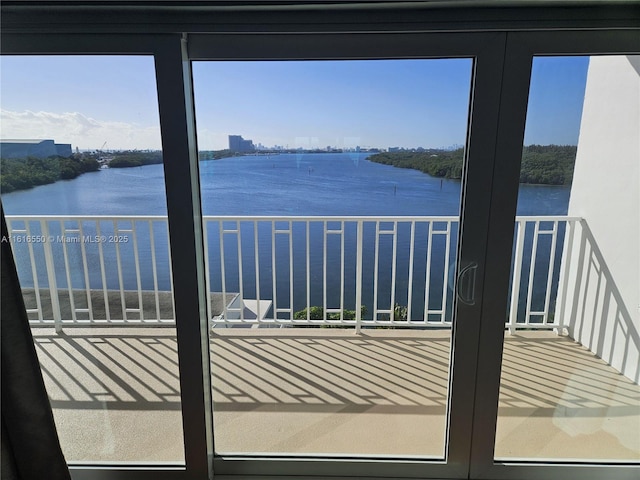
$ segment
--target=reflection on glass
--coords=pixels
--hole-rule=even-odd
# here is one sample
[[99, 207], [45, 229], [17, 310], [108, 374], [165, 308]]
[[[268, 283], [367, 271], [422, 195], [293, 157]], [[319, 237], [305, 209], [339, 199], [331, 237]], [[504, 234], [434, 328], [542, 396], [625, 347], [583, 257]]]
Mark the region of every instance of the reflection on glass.
[[634, 56], [535, 58], [533, 68], [520, 181], [543, 184], [535, 187], [539, 201], [528, 206], [527, 185], [521, 184], [517, 213], [531, 216], [518, 218], [515, 239], [511, 299], [504, 349], [495, 458], [515, 459], [640, 460], [640, 375], [639, 258], [638, 175], [640, 135], [640, 57]]
[[471, 74], [471, 60], [278, 62], [195, 62], [194, 76], [207, 265], [210, 302], [215, 441], [218, 453], [299, 453], [444, 456], [444, 449], [455, 255], [457, 251], [460, 186]]
[[2, 57], [2, 95], [1, 192], [15, 258], [32, 332], [63, 451], [68, 462], [184, 462], [174, 313], [162, 158], [153, 59], [145, 57]]

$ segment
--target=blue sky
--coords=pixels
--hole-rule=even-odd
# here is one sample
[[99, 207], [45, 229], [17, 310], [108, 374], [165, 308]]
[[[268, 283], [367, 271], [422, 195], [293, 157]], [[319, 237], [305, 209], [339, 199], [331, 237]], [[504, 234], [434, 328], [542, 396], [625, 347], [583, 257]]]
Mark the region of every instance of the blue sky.
[[[437, 60], [266, 62], [196, 62], [193, 67], [199, 144], [201, 149], [219, 149], [227, 147], [227, 134], [238, 134], [268, 146], [277, 145], [312, 148], [329, 146], [348, 147], [439, 147], [464, 143], [468, 109], [471, 61], [467, 59]], [[149, 57], [76, 57], [2, 57], [0, 104], [2, 111], [0, 134], [3, 138], [51, 138], [83, 149], [112, 148], [161, 148], [153, 60]], [[534, 65], [525, 144], [573, 144], [577, 141], [588, 58], [537, 58]]]
[[198, 62], [193, 67], [197, 118], [200, 132], [199, 139], [200, 144], [219, 143], [221, 134], [236, 133], [267, 145], [324, 147], [329, 146], [405, 147], [444, 146], [464, 142], [468, 113], [469, 91], [472, 62], [466, 59], [418, 61], [417, 60], [325, 62]]
[[543, 145], [552, 144], [577, 144], [585, 89], [586, 77], [588, 66], [588, 57], [539, 57], [534, 59], [532, 67], [532, 78], [530, 88], [524, 144], [539, 144]]

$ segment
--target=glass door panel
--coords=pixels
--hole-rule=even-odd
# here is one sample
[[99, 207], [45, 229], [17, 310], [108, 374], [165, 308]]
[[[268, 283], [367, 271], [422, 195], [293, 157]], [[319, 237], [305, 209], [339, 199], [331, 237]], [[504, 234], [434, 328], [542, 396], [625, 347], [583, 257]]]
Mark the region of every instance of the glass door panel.
[[32, 332], [63, 452], [69, 463], [135, 462], [184, 463], [184, 452], [174, 308], [159, 121], [153, 57], [131, 56], [3, 56], [2, 61], [2, 95], [1, 192], [10, 235], [4, 240], [11, 242]]
[[193, 62], [193, 72], [198, 135], [210, 327], [216, 454], [301, 454], [445, 457], [450, 354], [464, 150], [466, 140], [473, 61], [469, 59], [413, 60]]
[[534, 57], [523, 153], [513, 252], [511, 297], [506, 326], [495, 447], [495, 459], [508, 460], [520, 459], [598, 461], [640, 460], [640, 360], [639, 311], [640, 241], [638, 224], [640, 144], [640, 56], [600, 56], [596, 57]]

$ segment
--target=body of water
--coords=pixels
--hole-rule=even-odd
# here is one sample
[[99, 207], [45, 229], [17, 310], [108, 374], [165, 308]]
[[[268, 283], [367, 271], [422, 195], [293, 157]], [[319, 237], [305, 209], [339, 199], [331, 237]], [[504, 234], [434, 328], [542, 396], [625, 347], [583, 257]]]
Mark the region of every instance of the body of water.
[[[372, 163], [361, 153], [293, 154], [248, 156], [200, 162], [202, 207], [204, 215], [295, 216], [458, 216], [460, 207], [460, 181], [432, 177], [417, 171]], [[3, 195], [2, 199], [7, 215], [167, 215], [162, 164], [122, 169], [105, 169], [70, 180]], [[570, 187], [520, 185], [517, 215], [563, 215], [567, 212]], [[294, 278], [294, 310], [304, 307], [306, 301], [305, 228], [293, 227], [291, 236], [295, 259]], [[285, 307], [289, 301], [289, 240], [275, 236], [278, 305]], [[311, 304], [322, 304], [322, 233], [319, 224], [310, 229], [310, 253], [313, 272]], [[242, 251], [244, 265], [243, 286], [246, 298], [255, 298], [255, 280], [252, 224], [242, 225]], [[227, 291], [239, 291], [237, 236], [224, 234]], [[219, 230], [217, 224], [208, 225], [211, 290], [221, 290]], [[433, 241], [433, 254], [442, 258], [432, 262], [432, 277], [442, 276], [445, 264], [454, 262], [458, 228], [455, 222], [451, 238], [449, 259], [444, 258], [445, 243]], [[155, 233], [160, 289], [169, 289], [166, 235]], [[126, 289], [136, 289], [138, 280], [133, 263], [134, 254], [131, 245], [122, 245], [123, 281]], [[354, 278], [355, 225], [345, 228], [345, 278]], [[409, 225], [398, 229], [397, 271], [408, 270]], [[414, 261], [414, 274], [417, 278], [425, 274], [425, 259], [419, 259], [428, 244], [426, 231], [415, 228], [417, 257]], [[363, 259], [365, 275], [373, 279], [373, 255], [375, 230], [365, 232]], [[269, 228], [258, 232], [261, 265], [271, 258], [273, 237]], [[390, 301], [390, 275], [379, 274], [378, 303], [380, 309]], [[340, 296], [340, 278], [331, 267], [327, 275], [329, 305]], [[269, 264], [260, 273], [261, 298], [272, 298], [272, 272]], [[381, 242], [379, 272], [390, 270], [391, 247]], [[91, 288], [101, 288], [98, 260], [89, 260]], [[153, 289], [152, 270], [142, 262], [140, 283], [143, 289]], [[430, 287], [430, 308], [438, 308], [444, 285]], [[148, 244], [149, 231], [141, 227], [139, 234], [140, 257], [151, 256], [144, 246]], [[414, 283], [416, 312], [423, 301], [424, 279]], [[364, 282], [363, 303], [370, 305], [373, 300], [373, 280]], [[71, 279], [74, 288], [84, 288], [84, 273], [79, 266]], [[353, 304], [355, 281], [345, 283], [345, 305]], [[396, 302], [406, 302], [406, 281], [396, 284]], [[23, 286], [31, 285], [29, 268], [18, 266]], [[118, 276], [114, 270], [107, 278], [108, 288], [118, 288]], [[19, 265], [28, 253], [24, 245], [17, 254]], [[59, 275], [58, 286], [65, 285], [67, 281], [63, 271]], [[115, 246], [105, 247], [105, 255], [115, 255]], [[71, 256], [71, 264], [81, 261], [78, 254]], [[56, 255], [62, 262], [63, 253], [60, 246]], [[86, 234], [96, 233], [89, 225]], [[39, 285], [47, 284], [45, 275]]]
[[[337, 215], [459, 215], [460, 181], [432, 177], [414, 170], [397, 168], [368, 161], [363, 153], [326, 154], [289, 154], [266, 156], [247, 156], [200, 162], [203, 215], [302, 215], [306, 216]], [[86, 174], [75, 179], [2, 195], [2, 200], [8, 215], [166, 215], [163, 165], [149, 165], [141, 167], [102, 170]], [[563, 215], [567, 212], [570, 187], [520, 185], [517, 215]]]

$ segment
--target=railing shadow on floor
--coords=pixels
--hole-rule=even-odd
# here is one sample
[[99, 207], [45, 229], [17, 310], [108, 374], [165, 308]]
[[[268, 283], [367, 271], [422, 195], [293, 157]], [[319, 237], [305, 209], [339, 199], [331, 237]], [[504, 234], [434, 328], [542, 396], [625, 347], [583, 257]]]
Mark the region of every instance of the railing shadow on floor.
[[[450, 331], [365, 330], [363, 335], [355, 337], [351, 330], [286, 328], [277, 330], [232, 329], [211, 333], [212, 378], [215, 409], [219, 411], [247, 411], [268, 407], [280, 410], [320, 411], [341, 405], [365, 409], [373, 407], [380, 413], [418, 412], [444, 415], [448, 388]], [[113, 408], [135, 410], [175, 410], [180, 408], [180, 399], [175, 331], [167, 328], [118, 329], [110, 328], [73, 329], [70, 333], [57, 334], [50, 328], [33, 328], [35, 342], [53, 407], [68, 409]], [[577, 416], [589, 416], [603, 408], [609, 409], [609, 415], [639, 413], [640, 389], [577, 343], [549, 332], [523, 332], [506, 337], [500, 407], [500, 415], [520, 415], [523, 409], [534, 409], [537, 415], [552, 415], [557, 408], [574, 409]]]
[[561, 313], [566, 319], [565, 324], [568, 328], [569, 336], [583, 345], [596, 355], [611, 365], [637, 384], [640, 382], [640, 334], [617, 284], [587, 223], [585, 220], [578, 223], [579, 229], [574, 236], [570, 255], [565, 255], [564, 261], [567, 265], [565, 272], [566, 276], [567, 292], [562, 294], [566, 299], [561, 307]]
[[143, 329], [116, 329], [112, 327], [106, 329], [87, 329], [79, 328], [59, 335], [49, 328], [32, 329], [35, 344], [50, 400], [53, 408], [74, 409], [98, 409], [109, 408], [125, 410], [180, 410], [180, 396], [177, 351], [175, 332], [165, 328]]

